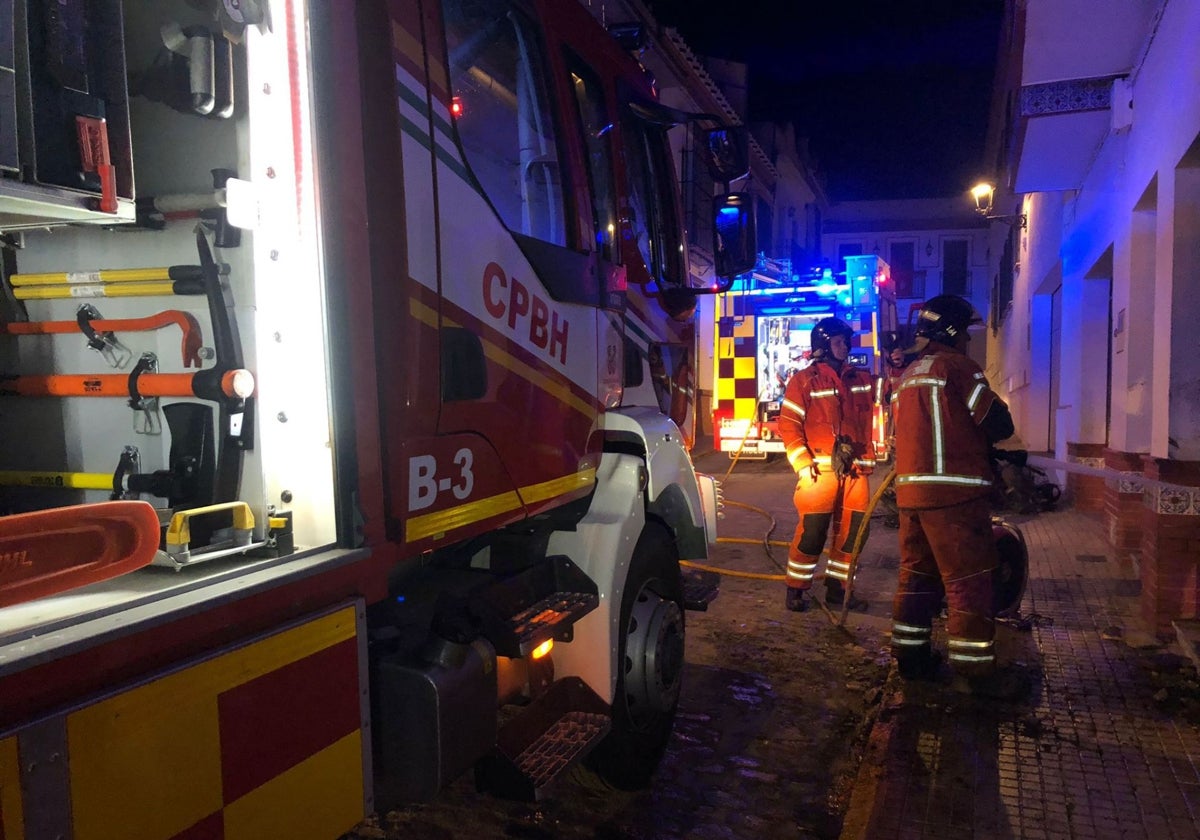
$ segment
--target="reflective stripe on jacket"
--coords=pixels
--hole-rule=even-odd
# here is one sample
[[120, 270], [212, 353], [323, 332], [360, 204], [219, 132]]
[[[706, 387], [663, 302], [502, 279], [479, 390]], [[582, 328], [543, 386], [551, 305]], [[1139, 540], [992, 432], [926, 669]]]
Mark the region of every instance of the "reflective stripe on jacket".
[[931, 508], [955, 504], [988, 495], [992, 482], [992, 470], [988, 456], [990, 445], [980, 424], [994, 403], [1001, 400], [991, 389], [980, 367], [965, 354], [936, 343], [932, 343], [906, 370], [898, 388], [894, 417], [896, 440], [896, 497], [898, 506], [904, 508]]
[[870, 446], [873, 402], [871, 377], [865, 370], [844, 363], [840, 375], [832, 366], [822, 361], [817, 361], [792, 376], [787, 384], [778, 419], [778, 428], [790, 464], [797, 473], [815, 462], [821, 467], [828, 467], [836, 436], [840, 434], [848, 436], [854, 444], [855, 465], [862, 474], [871, 472], [875, 464], [873, 450]]

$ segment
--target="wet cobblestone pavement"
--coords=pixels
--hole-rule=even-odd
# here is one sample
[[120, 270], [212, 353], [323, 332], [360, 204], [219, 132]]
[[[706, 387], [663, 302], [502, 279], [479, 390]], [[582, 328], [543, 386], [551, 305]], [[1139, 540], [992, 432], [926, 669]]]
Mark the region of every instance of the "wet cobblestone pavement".
[[[1084, 840], [1200, 838], [1200, 682], [1178, 645], [1164, 646], [1140, 628], [1137, 574], [1109, 559], [1100, 519], [1068, 510], [1016, 518], [1029, 544], [1032, 571], [1019, 622], [998, 629], [1000, 659], [1016, 663], [1032, 677], [1032, 693], [1017, 702], [987, 701], [956, 692], [947, 674], [933, 683], [904, 684], [890, 667], [887, 646], [898, 556], [896, 533], [876, 520], [861, 558], [855, 592], [871, 602], [866, 613], [849, 613], [846, 629], [837, 629], [820, 609], [796, 615], [783, 609], [783, 582], [724, 576], [720, 596], [705, 613], [690, 613], [680, 713], [668, 752], [651, 788], [637, 793], [598, 792], [574, 779], [565, 779], [538, 805], [500, 801], [477, 794], [468, 775], [432, 803], [389, 812], [359, 827], [354, 838], [503, 838], [629, 840], [692, 838], [819, 838], [823, 840]], [[760, 574], [779, 574], [787, 551], [761, 541], [789, 539], [795, 524], [789, 470], [781, 463], [739, 463], [731, 474], [724, 455], [697, 459], [698, 467], [724, 479], [726, 498], [750, 507], [730, 506], [721, 536], [743, 540], [718, 544], [710, 563], [727, 569]]]
[[998, 634], [998, 656], [1026, 670], [1034, 680], [1031, 693], [1019, 702], [986, 701], [956, 694], [943, 683], [899, 685], [887, 696], [861, 769], [843, 839], [848, 840], [961, 840], [1187, 839], [1200, 837], [1200, 735], [1195, 669], [1174, 644], [1166, 647], [1142, 629], [1138, 611], [1139, 585], [1135, 570], [1119, 566], [1107, 555], [1099, 518], [1065, 510], [1044, 514], [1020, 523], [1030, 548], [1031, 576], [1023, 604], [1027, 633], [1003, 626]]

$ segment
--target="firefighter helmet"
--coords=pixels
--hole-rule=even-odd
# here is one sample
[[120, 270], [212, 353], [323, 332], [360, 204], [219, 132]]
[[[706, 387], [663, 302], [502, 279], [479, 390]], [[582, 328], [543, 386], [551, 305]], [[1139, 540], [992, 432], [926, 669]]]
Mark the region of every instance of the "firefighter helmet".
[[812, 355], [814, 359], [824, 358], [830, 351], [832, 337], [838, 335], [843, 335], [848, 348], [853, 335], [853, 329], [845, 322], [835, 317], [828, 317], [818, 321], [812, 330], [811, 339]]
[[967, 300], [957, 295], [938, 295], [925, 302], [918, 314], [915, 334], [917, 338], [922, 338], [948, 345], [955, 345], [960, 335], [964, 335], [970, 325], [982, 323], [982, 318]]

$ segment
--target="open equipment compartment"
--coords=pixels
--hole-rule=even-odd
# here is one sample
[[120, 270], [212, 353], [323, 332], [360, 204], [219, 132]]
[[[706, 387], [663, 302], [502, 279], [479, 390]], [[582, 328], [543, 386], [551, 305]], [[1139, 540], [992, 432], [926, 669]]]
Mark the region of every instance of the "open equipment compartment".
[[[4, 244], [0, 328], [0, 516], [109, 500], [115, 473], [122, 498], [142, 498], [158, 509], [164, 532], [156, 566], [4, 610], [0, 641], [9, 641], [250, 572], [335, 542], [333, 473], [323, 291], [317, 233], [313, 155], [303, 15], [242, 26], [221, 15], [222, 3], [156, 2], [17, 0], [6, 5], [12, 10], [20, 161], [0, 176], [0, 229]], [[105, 188], [97, 182], [74, 183], [89, 135], [73, 133], [76, 114], [103, 111], [108, 131], [107, 157], [115, 171], [117, 210], [101, 209]], [[178, 511], [216, 503], [227, 508], [169, 524]], [[5, 78], [4, 40], [0, 36], [0, 84]]]

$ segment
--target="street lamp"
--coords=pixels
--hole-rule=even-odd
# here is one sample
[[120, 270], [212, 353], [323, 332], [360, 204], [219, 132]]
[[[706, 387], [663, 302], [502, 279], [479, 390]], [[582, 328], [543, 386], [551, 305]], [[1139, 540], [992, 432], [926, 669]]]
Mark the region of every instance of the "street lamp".
[[995, 187], [983, 181], [971, 189], [970, 193], [975, 202], [977, 212], [988, 220], [999, 220], [1018, 224], [1021, 229], [1027, 229], [1027, 214], [1005, 215], [993, 215], [993, 203]]

